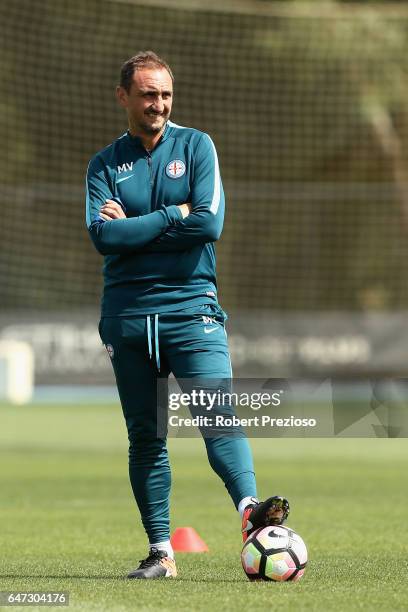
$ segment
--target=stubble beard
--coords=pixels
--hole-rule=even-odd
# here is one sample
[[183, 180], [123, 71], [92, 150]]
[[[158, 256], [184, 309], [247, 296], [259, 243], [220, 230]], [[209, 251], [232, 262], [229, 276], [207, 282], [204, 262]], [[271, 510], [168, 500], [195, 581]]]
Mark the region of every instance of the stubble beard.
[[147, 121], [142, 123], [141, 126], [143, 130], [146, 134], [154, 135], [160, 133], [163, 129], [168, 119], [168, 114], [167, 116], [161, 115], [157, 115], [157, 120], [161, 119], [155, 124], [148, 123]]

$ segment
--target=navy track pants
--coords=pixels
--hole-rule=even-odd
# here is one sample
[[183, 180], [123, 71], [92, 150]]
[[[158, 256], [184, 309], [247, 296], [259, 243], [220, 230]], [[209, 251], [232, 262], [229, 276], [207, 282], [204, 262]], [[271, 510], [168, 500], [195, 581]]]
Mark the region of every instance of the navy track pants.
[[[172, 372], [176, 379], [200, 378], [212, 381], [231, 378], [231, 368], [227, 339], [224, 326], [226, 315], [216, 303], [188, 308], [180, 311], [155, 315], [124, 317], [102, 317], [99, 327], [100, 335], [111, 358], [129, 438], [129, 476], [144, 527], [151, 543], [168, 539], [170, 534], [169, 517], [169, 500], [171, 476], [165, 437], [157, 437], [157, 377], [167, 379]], [[248, 441], [244, 433], [230, 436], [205, 437], [205, 444], [210, 465], [223, 481], [236, 507], [241, 499], [247, 496], [257, 496], [252, 456]], [[230, 414], [235, 413], [231, 405]]]

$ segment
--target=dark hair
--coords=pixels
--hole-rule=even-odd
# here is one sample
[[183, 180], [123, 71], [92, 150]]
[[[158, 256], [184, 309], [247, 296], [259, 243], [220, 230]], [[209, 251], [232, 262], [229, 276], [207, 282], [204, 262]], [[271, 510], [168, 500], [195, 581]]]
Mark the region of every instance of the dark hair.
[[149, 50], [147, 51], [140, 51], [134, 56], [130, 58], [122, 65], [120, 75], [120, 86], [124, 88], [129, 94], [130, 90], [134, 71], [147, 68], [163, 68], [167, 70], [173, 82], [174, 82], [174, 76], [167, 62], [161, 58], [155, 53]]

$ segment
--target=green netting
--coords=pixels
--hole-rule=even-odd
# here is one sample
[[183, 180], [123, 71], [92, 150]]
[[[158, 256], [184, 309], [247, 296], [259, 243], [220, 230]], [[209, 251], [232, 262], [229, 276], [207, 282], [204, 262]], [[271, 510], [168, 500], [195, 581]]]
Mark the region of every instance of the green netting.
[[101, 288], [101, 260], [87, 237], [84, 220], [84, 175], [89, 158], [126, 129], [126, 121], [113, 96], [121, 63], [140, 49], [152, 48], [170, 62], [176, 76], [173, 121], [208, 131], [217, 145], [227, 197], [228, 211], [224, 233], [217, 250], [221, 300], [226, 309], [283, 309], [287, 310], [383, 308], [393, 310], [408, 307], [407, 271], [408, 265], [408, 13], [380, 5], [359, 10], [333, 7], [321, 12], [302, 3], [302, 12], [294, 9], [256, 11], [262, 2], [240, 3], [242, 10], [188, 9], [186, 2], [154, 3], [70, 0], [18, 0], [0, 3], [0, 188], [2, 199], [0, 257], [1, 309], [63, 309], [97, 305]]

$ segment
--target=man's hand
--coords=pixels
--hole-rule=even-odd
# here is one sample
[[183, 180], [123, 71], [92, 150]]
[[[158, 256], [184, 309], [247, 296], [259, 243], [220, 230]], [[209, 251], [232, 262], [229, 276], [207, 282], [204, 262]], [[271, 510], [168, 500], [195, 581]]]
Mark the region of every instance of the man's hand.
[[184, 203], [180, 205], [178, 205], [178, 209], [179, 208], [183, 218], [184, 219], [189, 215], [192, 209], [192, 205], [189, 203]]
[[106, 200], [102, 208], [100, 209], [99, 216], [105, 220], [110, 220], [127, 218], [121, 206], [116, 202], [112, 200]]

